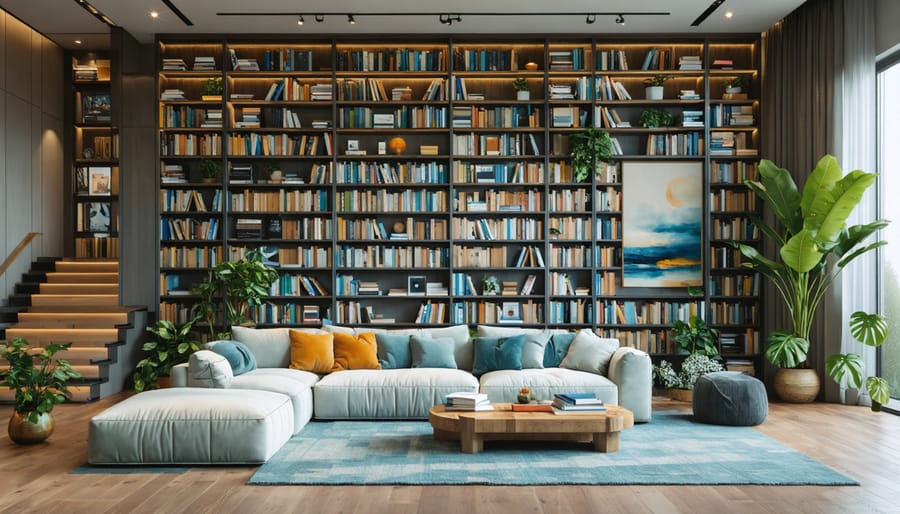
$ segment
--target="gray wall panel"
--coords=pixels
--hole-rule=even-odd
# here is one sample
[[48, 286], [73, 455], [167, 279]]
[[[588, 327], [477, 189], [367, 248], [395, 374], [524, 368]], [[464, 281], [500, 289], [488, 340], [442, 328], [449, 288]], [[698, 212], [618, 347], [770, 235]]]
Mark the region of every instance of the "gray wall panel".
[[41, 61], [42, 69], [42, 76], [47, 77], [47, 80], [43, 80], [40, 84], [42, 94], [41, 103], [44, 114], [52, 116], [61, 121], [64, 119], [64, 101], [66, 97], [64, 90], [64, 82], [61, 72], [65, 67], [63, 49], [46, 39], [42, 39], [42, 57]]
[[[7, 245], [3, 252], [4, 258], [33, 227], [31, 216], [32, 210], [31, 205], [33, 196], [32, 185], [31, 106], [18, 96], [6, 93], [6, 144], [5, 161], [6, 165], [5, 212], [5, 221], [7, 240]], [[14, 284], [28, 267], [31, 257], [29, 248], [6, 271], [8, 284]]]
[[31, 71], [31, 54], [32, 42], [31, 38], [32, 30], [17, 20], [11, 17], [7, 17], [6, 46], [5, 50], [6, 60], [6, 65], [3, 72], [6, 76], [6, 91], [26, 101], [31, 101], [31, 82], [32, 78]]

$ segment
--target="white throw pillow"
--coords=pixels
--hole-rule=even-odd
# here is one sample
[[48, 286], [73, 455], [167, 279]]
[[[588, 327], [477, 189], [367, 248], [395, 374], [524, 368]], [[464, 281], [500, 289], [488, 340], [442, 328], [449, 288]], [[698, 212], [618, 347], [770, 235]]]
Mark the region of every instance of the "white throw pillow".
[[609, 363], [614, 353], [619, 347], [618, 339], [606, 338], [601, 338], [588, 329], [583, 329], [577, 333], [569, 348], [568, 352], [559, 367], [589, 372], [604, 376], [607, 374]]
[[551, 332], [543, 331], [536, 333], [525, 333], [525, 341], [522, 348], [521, 359], [522, 369], [540, 369], [544, 367], [543, 364], [545, 348], [552, 336]]
[[290, 339], [289, 330], [314, 333], [323, 333], [318, 328], [296, 328], [292, 329], [284, 328], [276, 328], [262, 329], [238, 326], [231, 326], [233, 339], [246, 345], [253, 354], [257, 362], [257, 366], [261, 368], [288, 368], [290, 361]]
[[227, 359], [221, 355], [209, 350], [199, 350], [189, 356], [188, 375], [188, 387], [214, 388], [223, 389], [228, 388], [233, 378], [233, 371]]

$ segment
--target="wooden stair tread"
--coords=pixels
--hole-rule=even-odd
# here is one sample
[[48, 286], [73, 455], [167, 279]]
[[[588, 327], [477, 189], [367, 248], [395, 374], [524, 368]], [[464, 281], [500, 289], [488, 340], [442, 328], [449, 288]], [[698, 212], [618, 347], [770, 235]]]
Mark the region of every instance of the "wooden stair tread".
[[57, 294], [61, 295], [78, 294], [86, 295], [103, 294], [118, 294], [118, 283], [40, 283], [38, 294]]
[[118, 261], [100, 261], [78, 260], [65, 260], [63, 261], [58, 261], [55, 266], [55, 271], [60, 272], [118, 272]]
[[126, 324], [128, 320], [128, 313], [123, 312], [97, 313], [55, 312], [42, 313], [28, 312], [22, 312], [18, 315], [18, 326], [25, 327], [66, 328], [110, 328]]
[[66, 306], [101, 305], [118, 305], [118, 294], [103, 294], [89, 295], [79, 294], [65, 295], [43, 294], [39, 294], [31, 296], [31, 304], [35, 306], [65, 305]]
[[92, 283], [118, 283], [118, 272], [51, 272], [46, 274], [47, 283], [81, 283], [85, 282]]
[[27, 312], [37, 314], [41, 313], [52, 314], [75, 313], [81, 314], [94, 313], [129, 313], [140, 308], [118, 306], [120, 305], [86, 305], [76, 308], [69, 306], [62, 307], [50, 305], [44, 306], [33, 306], [28, 308]]

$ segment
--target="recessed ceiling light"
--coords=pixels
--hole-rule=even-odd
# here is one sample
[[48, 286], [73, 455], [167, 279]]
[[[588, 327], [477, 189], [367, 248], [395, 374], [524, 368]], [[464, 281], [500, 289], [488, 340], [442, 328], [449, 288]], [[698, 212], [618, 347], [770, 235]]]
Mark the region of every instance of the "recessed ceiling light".
[[734, 15], [732, 11], [727, 11], [724, 15], [726, 19], [731, 19], [733, 16]]
[[156, 11], [150, 11], [149, 16], [154, 19], [156, 19], [159, 17], [159, 13]]

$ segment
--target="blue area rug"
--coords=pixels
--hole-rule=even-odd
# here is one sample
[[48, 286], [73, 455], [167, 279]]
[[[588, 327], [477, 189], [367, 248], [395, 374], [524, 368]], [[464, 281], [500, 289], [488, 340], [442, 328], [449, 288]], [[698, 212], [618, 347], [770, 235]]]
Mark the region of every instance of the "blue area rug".
[[688, 413], [654, 412], [652, 423], [638, 425], [621, 433], [620, 452], [608, 454], [594, 452], [588, 443], [546, 442], [486, 442], [484, 452], [477, 454], [462, 454], [456, 441], [435, 441], [428, 422], [369, 421], [310, 422], [251, 477], [248, 483], [257, 485], [312, 484], [480, 484], [505, 485], [582, 484], [749, 484], [772, 485], [859, 485], [855, 481], [749, 427], [725, 427], [696, 423]]

